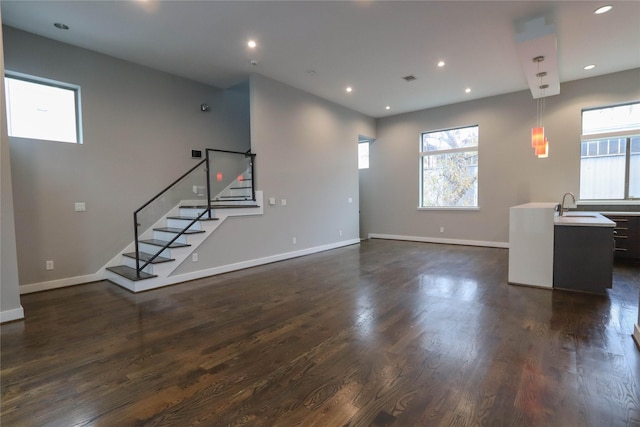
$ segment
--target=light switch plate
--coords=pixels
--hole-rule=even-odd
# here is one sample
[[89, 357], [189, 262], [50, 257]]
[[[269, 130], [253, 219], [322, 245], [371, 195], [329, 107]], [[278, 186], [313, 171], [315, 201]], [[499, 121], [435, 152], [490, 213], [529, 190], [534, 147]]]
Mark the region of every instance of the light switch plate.
[[75, 211], [78, 212], [85, 212], [86, 210], [86, 204], [83, 202], [76, 202], [75, 205]]
[[281, 206], [287, 206], [287, 200], [285, 199], [281, 199]]
[[275, 197], [270, 197], [269, 200], [269, 205], [274, 205], [276, 204], [276, 200]]

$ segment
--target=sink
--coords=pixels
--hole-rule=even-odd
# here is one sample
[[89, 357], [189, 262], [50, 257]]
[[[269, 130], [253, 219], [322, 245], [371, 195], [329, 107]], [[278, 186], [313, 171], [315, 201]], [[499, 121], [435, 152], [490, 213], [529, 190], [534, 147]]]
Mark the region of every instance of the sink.
[[561, 226], [583, 226], [610, 227], [614, 227], [615, 223], [598, 213], [586, 211], [573, 211], [571, 212], [566, 212], [561, 216], [556, 216], [554, 219], [554, 224]]

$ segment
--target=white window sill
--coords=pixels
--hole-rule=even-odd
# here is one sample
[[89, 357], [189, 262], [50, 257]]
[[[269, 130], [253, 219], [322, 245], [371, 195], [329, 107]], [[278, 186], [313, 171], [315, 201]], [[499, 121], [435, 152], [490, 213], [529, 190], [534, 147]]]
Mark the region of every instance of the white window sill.
[[478, 211], [481, 209], [478, 207], [418, 207], [417, 210], [422, 211]]
[[640, 200], [581, 200], [577, 202], [577, 205], [582, 205], [586, 206], [593, 205], [640, 205]]

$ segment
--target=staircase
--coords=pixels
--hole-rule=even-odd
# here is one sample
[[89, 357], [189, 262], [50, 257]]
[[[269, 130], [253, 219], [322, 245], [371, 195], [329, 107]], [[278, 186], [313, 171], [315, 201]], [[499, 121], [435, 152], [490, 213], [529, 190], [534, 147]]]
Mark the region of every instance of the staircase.
[[105, 269], [106, 279], [133, 292], [139, 292], [173, 284], [171, 275], [183, 262], [192, 257], [193, 252], [229, 217], [234, 216], [259, 215], [263, 214], [263, 192], [254, 191], [253, 172], [253, 163], [255, 155], [244, 153], [235, 153], [251, 157], [251, 165], [209, 201], [203, 200], [182, 200], [151, 226], [139, 235], [137, 213], [180, 183], [201, 165], [209, 166], [207, 173], [207, 187], [193, 186], [194, 192], [198, 192], [205, 187], [209, 195], [211, 188], [208, 171], [211, 167], [209, 156], [160, 194], [134, 213], [136, 231], [134, 241], [117, 257], [112, 260]]
[[[174, 209], [161, 220], [159, 226], [152, 228], [139, 242], [139, 258], [142, 264], [163, 248], [162, 252], [147, 266], [140, 273], [139, 278], [136, 272], [136, 260], [135, 251], [122, 253], [119, 265], [107, 267], [107, 279], [133, 292], [138, 292], [152, 289], [172, 284], [170, 276], [184, 261], [189, 259], [193, 253], [228, 217], [236, 216], [257, 215], [263, 214], [262, 192], [256, 192], [256, 200], [249, 203], [237, 204], [219, 204], [211, 209], [212, 218], [208, 219], [207, 207], [181, 204]], [[194, 223], [172, 244], [168, 245], [171, 240], [204, 211], [205, 215]]]

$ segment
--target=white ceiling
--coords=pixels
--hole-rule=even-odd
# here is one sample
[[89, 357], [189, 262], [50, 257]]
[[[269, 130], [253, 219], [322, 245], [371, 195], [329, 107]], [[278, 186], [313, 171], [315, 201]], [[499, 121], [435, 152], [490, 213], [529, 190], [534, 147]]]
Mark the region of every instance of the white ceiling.
[[[557, 71], [560, 83], [640, 67], [640, 1], [634, 1], [410, 1], [159, 1], [155, 0], [103, 1], [10, 1], [1, 2], [3, 24], [223, 88], [245, 81], [251, 72], [256, 72], [377, 118], [390, 115], [527, 89], [529, 85], [519, 56], [514, 27], [516, 22], [547, 14], [556, 26], [557, 42]], [[612, 4], [614, 9], [604, 15], [594, 15], [593, 11], [603, 4]], [[259, 46], [253, 51], [246, 46], [248, 39], [255, 39]], [[62, 22], [71, 28], [66, 31], [56, 29], [53, 22]], [[406, 83], [402, 77], [413, 74], [418, 80]], [[596, 68], [588, 72], [582, 68], [595, 63]], [[446, 67], [436, 67], [439, 60], [446, 61]], [[344, 90], [350, 84], [354, 91], [349, 94]]]

